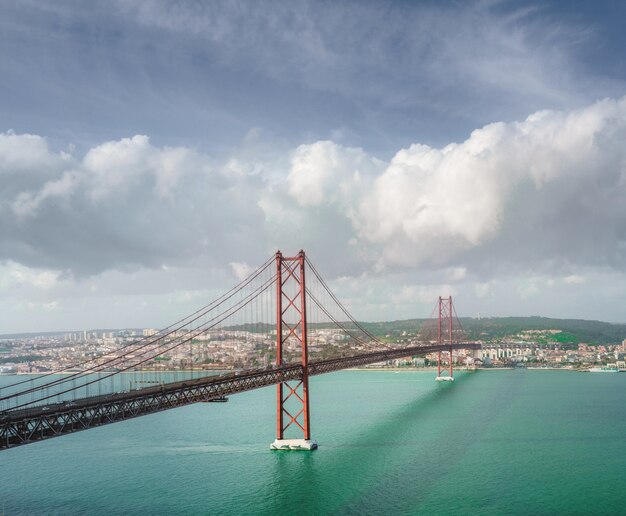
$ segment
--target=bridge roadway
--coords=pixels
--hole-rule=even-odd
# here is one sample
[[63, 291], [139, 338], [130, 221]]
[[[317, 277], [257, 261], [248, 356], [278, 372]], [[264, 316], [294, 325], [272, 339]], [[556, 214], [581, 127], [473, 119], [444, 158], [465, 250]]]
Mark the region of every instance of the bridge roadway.
[[[303, 365], [286, 365], [269, 369], [246, 371], [169, 383], [130, 391], [89, 397], [23, 409], [0, 412], [0, 450], [140, 416], [198, 402], [209, 402], [222, 399], [228, 395], [302, 378]], [[309, 362], [308, 375], [317, 375], [402, 357], [448, 350], [450, 345], [428, 345], [374, 352], [346, 357]], [[480, 349], [480, 344], [470, 343], [453, 344], [453, 349]]]

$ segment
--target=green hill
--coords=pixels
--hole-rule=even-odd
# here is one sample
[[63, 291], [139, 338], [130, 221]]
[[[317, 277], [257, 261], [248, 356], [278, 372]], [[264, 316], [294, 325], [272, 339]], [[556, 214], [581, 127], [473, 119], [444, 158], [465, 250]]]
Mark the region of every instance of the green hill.
[[[499, 317], [478, 319], [474, 318], [459, 318], [465, 332], [469, 340], [496, 340], [508, 337], [512, 337], [523, 331], [534, 330], [561, 330], [561, 332], [549, 336], [541, 335], [536, 338], [539, 342], [552, 342], [559, 343], [565, 346], [575, 346], [580, 343], [597, 344], [620, 344], [626, 337], [626, 324], [615, 324], [592, 320], [570, 319], [555, 319], [543, 317], [534, 316], [530, 317]], [[414, 334], [425, 321], [425, 319], [410, 319], [397, 321], [370, 323], [362, 323], [367, 330], [379, 337], [389, 336], [395, 338], [401, 337], [403, 333]]]

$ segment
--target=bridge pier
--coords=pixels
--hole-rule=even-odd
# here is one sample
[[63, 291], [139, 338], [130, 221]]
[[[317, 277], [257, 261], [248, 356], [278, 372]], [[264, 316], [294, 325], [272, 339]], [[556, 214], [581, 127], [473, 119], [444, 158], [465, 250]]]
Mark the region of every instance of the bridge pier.
[[276, 439], [270, 446], [271, 450], [296, 451], [310, 451], [318, 448], [316, 440], [306, 439]]

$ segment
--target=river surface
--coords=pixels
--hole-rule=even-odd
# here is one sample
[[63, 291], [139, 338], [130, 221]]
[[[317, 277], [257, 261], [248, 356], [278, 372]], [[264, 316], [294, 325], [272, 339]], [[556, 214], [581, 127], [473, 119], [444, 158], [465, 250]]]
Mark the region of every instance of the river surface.
[[[459, 374], [455, 384], [435, 384], [433, 372], [346, 371], [311, 378], [312, 432], [321, 447], [314, 452], [270, 452], [275, 430], [275, 387], [234, 395], [229, 402], [192, 405], [0, 452], [0, 504], [4, 515], [38, 515], [317, 514], [624, 514], [626, 510], [626, 374], [586, 373], [551, 371], [501, 370]], [[0, 378], [4, 386], [16, 376]]]

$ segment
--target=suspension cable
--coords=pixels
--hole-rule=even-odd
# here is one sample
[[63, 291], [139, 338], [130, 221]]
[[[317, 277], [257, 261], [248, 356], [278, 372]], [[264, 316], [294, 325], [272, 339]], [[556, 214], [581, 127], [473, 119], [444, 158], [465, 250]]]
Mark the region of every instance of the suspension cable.
[[319, 273], [307, 257], [304, 257], [307, 263], [314, 274], [329, 294], [331, 297], [353, 324], [354, 324], [369, 337], [374, 341], [381, 345], [386, 346], [383, 342], [368, 331], [357, 321], [353, 317], [347, 310], [334, 294], [325, 282]]
[[197, 329], [195, 335], [192, 335], [185, 339], [151, 357], [146, 358], [141, 361], [131, 365], [127, 366], [119, 371], [116, 371], [104, 376], [56, 393], [23, 403], [15, 406], [10, 410], [15, 410], [35, 404], [76, 390], [80, 388], [85, 388], [93, 384], [143, 364], [156, 357], [164, 354], [188, 342], [204, 331], [212, 329], [235, 313], [236, 313], [258, 297], [274, 283], [275, 275], [273, 276], [245, 298], [238, 302], [235, 306], [231, 307], [216, 317], [224, 316], [206, 328]]
[[[157, 336], [148, 336], [128, 344], [124, 348], [130, 347], [147, 339], [148, 341], [137, 348], [133, 348], [127, 352], [99, 363], [63, 378], [53, 380], [36, 387], [32, 387], [0, 398], [0, 402], [56, 385], [65, 383], [88, 372], [97, 372], [126, 357], [131, 353], [135, 353], [171, 335], [190, 323], [194, 322], [230, 299], [249, 284], [267, 269], [274, 258], [270, 258], [260, 267], [237, 285], [207, 305], [178, 321], [161, 330]], [[31, 379], [27, 379], [4, 387], [5, 389], [46, 377], [93, 362], [98, 358], [94, 358], [72, 366], [68, 366], [55, 372], [43, 374]]]
[[[321, 311], [325, 313], [328, 318], [341, 329], [349, 335], [359, 343], [365, 346], [368, 343], [356, 336], [332, 315], [322, 304], [311, 292], [307, 286], [306, 290], [309, 296]], [[377, 343], [381, 345], [387, 349], [394, 349], [384, 343], [377, 341]]]

